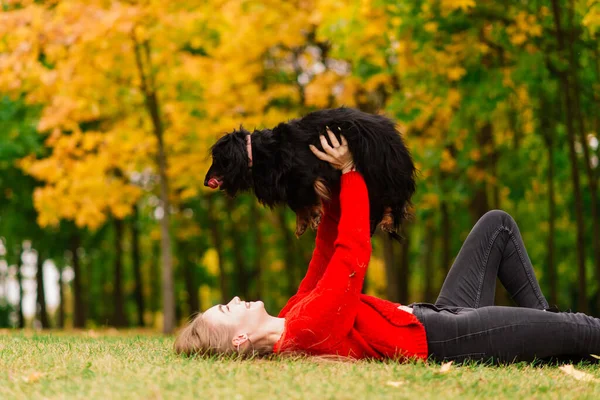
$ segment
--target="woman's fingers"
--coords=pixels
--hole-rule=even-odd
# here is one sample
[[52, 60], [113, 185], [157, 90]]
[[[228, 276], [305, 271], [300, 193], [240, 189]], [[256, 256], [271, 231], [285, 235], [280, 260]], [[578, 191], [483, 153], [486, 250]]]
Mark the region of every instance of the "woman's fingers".
[[320, 141], [324, 151], [328, 154], [332, 154], [333, 150], [333, 149], [329, 144], [326, 139], [323, 135], [320, 135]]
[[347, 146], [348, 144], [347, 140], [346, 139], [343, 135], [340, 135], [342, 142], [342, 146]]
[[330, 163], [335, 161], [335, 159], [327, 154], [319, 150], [313, 145], [309, 145], [310, 150], [314, 153], [316, 157], [324, 161], [330, 162]]
[[337, 138], [333, 132], [327, 126], [326, 130], [332, 144], [334, 148], [336, 148], [340, 146], [340, 144]]

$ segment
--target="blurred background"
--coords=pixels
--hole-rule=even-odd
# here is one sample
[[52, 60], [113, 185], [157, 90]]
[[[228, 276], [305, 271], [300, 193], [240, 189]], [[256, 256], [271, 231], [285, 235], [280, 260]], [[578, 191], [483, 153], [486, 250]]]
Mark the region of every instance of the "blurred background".
[[[243, 124], [248, 129], [268, 127], [317, 109], [346, 105], [370, 112], [382, 112], [396, 120], [420, 172], [414, 203], [414, 220], [404, 226], [401, 244], [377, 233], [365, 291], [397, 302], [434, 301], [445, 275], [472, 226], [487, 210], [501, 208], [515, 216], [545, 294], [551, 303], [600, 316], [600, 222], [598, 207], [600, 108], [600, 0], [411, 0], [298, 0], [106, 1], [102, 0], [36, 1], [4, 0], [0, 2], [0, 327], [68, 328], [145, 327], [170, 333], [196, 312], [237, 295], [247, 300], [263, 299], [269, 312], [275, 315], [298, 286], [313, 250], [314, 232], [294, 238], [295, 216], [289, 209], [266, 210], [249, 194], [231, 200], [202, 186], [210, 162], [209, 148], [221, 135]], [[499, 289], [497, 303], [511, 304], [507, 294]]]

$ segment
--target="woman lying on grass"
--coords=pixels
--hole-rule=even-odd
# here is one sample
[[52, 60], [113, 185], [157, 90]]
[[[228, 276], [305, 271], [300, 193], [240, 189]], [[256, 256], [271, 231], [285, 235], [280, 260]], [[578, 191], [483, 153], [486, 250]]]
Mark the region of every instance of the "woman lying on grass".
[[[361, 174], [354, 169], [351, 155], [342, 137], [342, 144], [330, 133], [331, 146], [321, 137], [324, 153], [312, 147], [316, 156], [342, 171], [340, 193], [324, 206], [325, 214], [317, 232], [316, 245], [307, 273], [297, 292], [288, 302], [276, 318], [266, 313], [263, 302], [243, 302], [237, 297], [225, 305], [217, 305], [196, 316], [179, 335], [173, 347], [177, 353], [242, 354], [297, 353], [313, 355], [335, 355], [353, 358], [396, 359], [471, 360], [509, 362], [560, 357], [584, 357], [591, 353], [600, 354], [600, 320], [583, 314], [550, 312], [547, 301], [542, 294], [516, 223], [507, 213], [497, 210], [488, 212], [477, 222], [464, 243], [445, 281], [435, 304], [420, 303], [404, 306], [362, 294], [361, 289], [371, 254], [368, 193]], [[497, 276], [519, 307], [502, 307], [493, 305]]]

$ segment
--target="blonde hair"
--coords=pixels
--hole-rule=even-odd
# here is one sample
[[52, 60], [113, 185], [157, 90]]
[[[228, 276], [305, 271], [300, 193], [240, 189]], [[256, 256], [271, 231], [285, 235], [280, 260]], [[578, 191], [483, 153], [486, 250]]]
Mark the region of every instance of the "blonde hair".
[[174, 345], [174, 351], [178, 354], [192, 355], [197, 354], [203, 356], [228, 355], [253, 356], [263, 356], [273, 353], [273, 346], [266, 343], [260, 344], [255, 344], [251, 342], [249, 347], [245, 350], [238, 351], [232, 342], [234, 335], [233, 330], [227, 326], [211, 324], [203, 318], [203, 314], [199, 313], [181, 330], [176, 339]]

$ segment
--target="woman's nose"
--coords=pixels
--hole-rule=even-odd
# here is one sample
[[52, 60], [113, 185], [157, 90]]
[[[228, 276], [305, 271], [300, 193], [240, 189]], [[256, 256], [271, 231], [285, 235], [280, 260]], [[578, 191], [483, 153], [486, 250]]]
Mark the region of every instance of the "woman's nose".
[[241, 301], [239, 297], [237, 296], [235, 296], [231, 301], [230, 303], [239, 304]]

